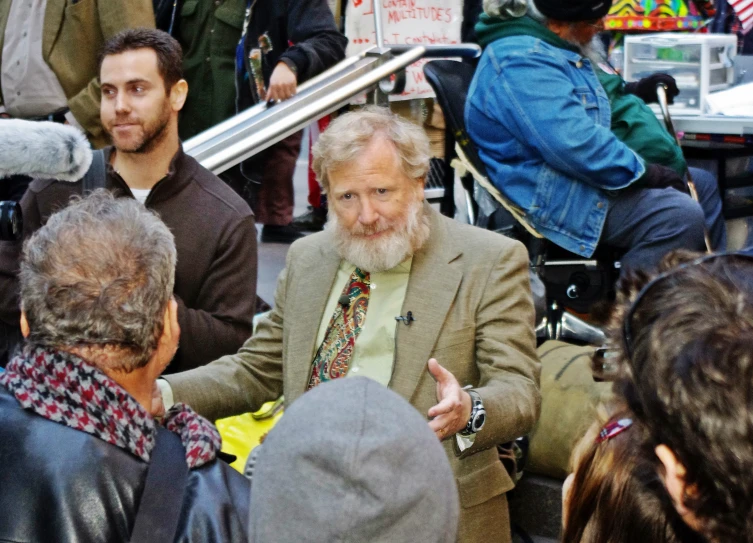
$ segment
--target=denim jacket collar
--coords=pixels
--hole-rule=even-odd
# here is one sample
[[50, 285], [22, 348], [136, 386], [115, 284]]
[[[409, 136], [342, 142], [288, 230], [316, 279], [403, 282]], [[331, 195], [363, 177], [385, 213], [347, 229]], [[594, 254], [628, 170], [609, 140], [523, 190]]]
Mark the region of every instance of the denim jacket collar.
[[553, 46], [577, 54], [575, 55], [565, 55], [569, 58], [571, 57], [576, 61], [581, 58], [581, 51], [577, 46], [561, 38], [542, 24], [527, 16], [513, 19], [503, 19], [482, 13], [475, 28], [479, 43], [483, 47], [494, 41], [505, 37], [518, 36], [530, 36], [541, 40]]

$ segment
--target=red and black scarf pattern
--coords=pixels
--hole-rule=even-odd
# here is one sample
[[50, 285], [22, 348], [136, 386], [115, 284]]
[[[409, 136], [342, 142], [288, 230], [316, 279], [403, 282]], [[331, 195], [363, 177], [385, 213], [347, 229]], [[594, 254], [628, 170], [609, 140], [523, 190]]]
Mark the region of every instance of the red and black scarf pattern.
[[[146, 462], [150, 460], [156, 437], [156, 422], [146, 410], [118, 384], [101, 371], [73, 354], [48, 348], [37, 347], [28, 349], [9, 362], [5, 372], [0, 375], [0, 384], [13, 394], [21, 406], [47, 419], [89, 434], [127, 451]], [[163, 426], [180, 437], [186, 452], [186, 461], [190, 469], [196, 468], [214, 460], [221, 447], [221, 438], [215, 426], [184, 404], [176, 404], [166, 414], [162, 422]]]

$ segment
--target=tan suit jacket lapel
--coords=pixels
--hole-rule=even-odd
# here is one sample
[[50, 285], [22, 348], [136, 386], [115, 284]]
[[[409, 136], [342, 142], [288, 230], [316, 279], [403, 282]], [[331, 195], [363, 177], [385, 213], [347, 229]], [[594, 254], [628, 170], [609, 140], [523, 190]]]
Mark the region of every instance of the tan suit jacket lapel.
[[307, 386], [319, 328], [333, 282], [336, 276], [341, 259], [334, 249], [329, 235], [325, 235], [320, 242], [319, 251], [313, 252], [317, 257], [295, 263], [299, 268], [296, 272], [301, 279], [297, 282], [292, 303], [288, 303], [286, 309], [286, 318], [289, 311], [294, 312], [290, 317], [292, 325], [285, 362], [289, 364], [289, 377], [292, 390], [303, 393]]
[[43, 30], [43, 39], [42, 48], [43, 58], [47, 61], [49, 58], [54, 44], [57, 39], [62, 23], [66, 2], [65, 0], [48, 0], [45, 15]]
[[409, 281], [403, 306], [403, 316], [410, 310], [415, 320], [409, 327], [401, 323], [397, 327], [395, 365], [390, 385], [391, 389], [410, 401], [418, 385], [462, 279], [462, 273], [449, 264], [463, 253], [448, 234], [436, 211], [431, 210], [431, 234], [426, 246], [414, 254]]

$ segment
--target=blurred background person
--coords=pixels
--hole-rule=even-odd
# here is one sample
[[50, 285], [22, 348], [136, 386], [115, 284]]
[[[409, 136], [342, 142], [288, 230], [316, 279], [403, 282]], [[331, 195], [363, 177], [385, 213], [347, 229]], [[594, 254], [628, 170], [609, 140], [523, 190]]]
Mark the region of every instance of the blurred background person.
[[[295, 95], [298, 85], [344, 59], [347, 40], [338, 30], [326, 0], [186, 0], [181, 9], [177, 36], [185, 51], [184, 66], [185, 76], [191, 89], [181, 117], [181, 138], [185, 140], [260, 102], [285, 100]], [[222, 177], [252, 205], [258, 223], [263, 224], [261, 241], [289, 243], [302, 236], [301, 231], [291, 225], [294, 207], [293, 174], [301, 146], [301, 133], [296, 133], [225, 173]]]
[[[589, 57], [595, 36], [604, 30], [603, 20], [612, 3], [598, 0], [582, 0], [566, 4], [553, 0], [488, 0], [475, 29], [479, 42], [485, 49], [469, 91], [465, 117], [470, 135], [489, 171], [490, 181], [525, 212], [536, 230], [559, 246], [581, 256], [592, 256], [599, 245], [620, 250], [622, 269], [655, 267], [666, 253], [677, 248], [704, 250], [706, 229], [709, 229], [711, 249], [724, 248], [725, 230], [716, 180], [711, 175], [697, 175], [699, 202], [692, 200], [683, 177], [686, 166], [681, 151], [641, 98], [624, 92], [623, 83], [619, 77], [610, 81], [614, 91], [609, 97], [597, 72], [600, 70]], [[640, 89], [633, 89], [647, 99], [655, 98], [655, 86], [661, 79], [649, 79]], [[654, 97], [641, 91], [654, 87]], [[662, 153], [646, 153], [661, 145]]]

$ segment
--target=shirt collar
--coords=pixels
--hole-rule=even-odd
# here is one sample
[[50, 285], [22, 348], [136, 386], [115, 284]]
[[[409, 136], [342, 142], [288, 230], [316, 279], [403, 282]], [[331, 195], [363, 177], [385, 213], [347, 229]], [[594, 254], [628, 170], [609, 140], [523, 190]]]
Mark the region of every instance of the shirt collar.
[[[195, 170], [198, 164], [185, 154], [181, 143], [169, 165], [168, 171], [164, 177], [154, 185], [149, 198], [151, 202], [159, 201], [169, 198], [180, 191], [191, 182]], [[127, 184], [112, 166], [110, 160], [114, 148], [110, 146], [103, 149], [107, 173], [107, 177], [115, 180], [125, 188]]]
[[[412, 265], [413, 255], [396, 266], [388, 270], [378, 273], [387, 274], [393, 274], [410, 273]], [[340, 265], [340, 270], [349, 272], [353, 270], [356, 266], [344, 259], [342, 259]]]

